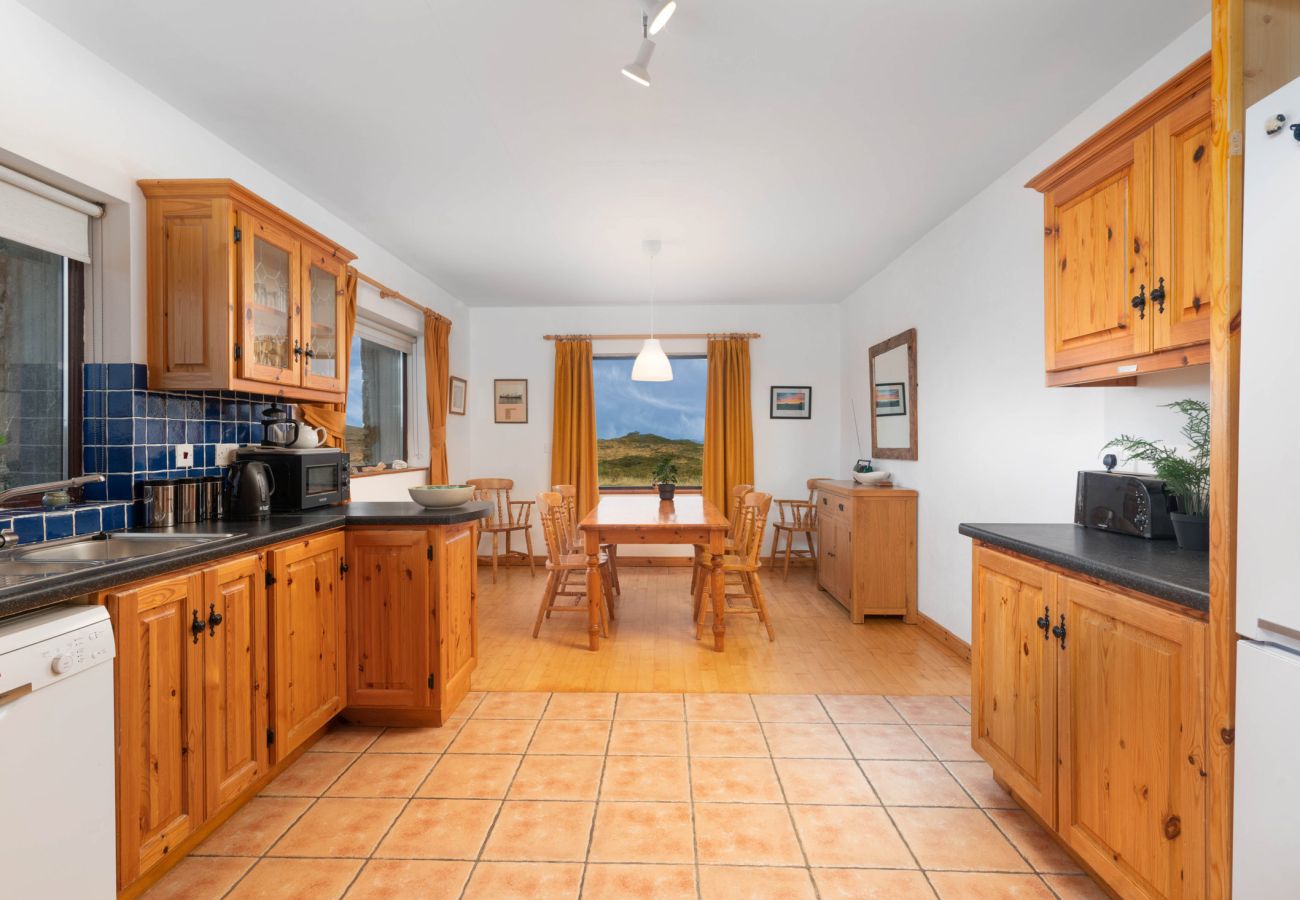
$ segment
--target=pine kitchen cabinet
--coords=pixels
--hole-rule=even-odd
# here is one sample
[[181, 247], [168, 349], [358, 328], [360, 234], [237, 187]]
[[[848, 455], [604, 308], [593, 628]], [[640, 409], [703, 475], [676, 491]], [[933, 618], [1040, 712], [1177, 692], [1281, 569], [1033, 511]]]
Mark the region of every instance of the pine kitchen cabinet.
[[176, 390], [241, 390], [299, 400], [341, 403], [345, 304], [344, 279], [347, 265], [356, 255], [231, 180], [146, 180], [138, 183], [147, 200], [148, 364], [150, 388]]
[[1100, 383], [1130, 383], [1137, 374], [1209, 363], [1211, 201], [1210, 196], [1210, 65], [1208, 56], [1194, 63], [1027, 184], [1044, 195], [1044, 266], [1045, 356], [1048, 386]]
[[253, 553], [204, 568], [166, 577], [100, 597], [110, 614], [120, 650], [115, 661], [118, 789], [118, 886], [125, 886], [156, 865], [261, 777], [269, 767], [266, 725], [268, 641], [262, 558]]
[[342, 709], [345, 690], [341, 659], [345, 641], [344, 534], [337, 532], [312, 536], [268, 551], [267, 604], [272, 635], [270, 715], [273, 729], [270, 738], [277, 759], [285, 757], [323, 727]]
[[973, 559], [972, 744], [1004, 786], [1120, 897], [1189, 898], [1204, 896], [1207, 822], [1205, 796], [1206, 701], [1204, 684], [1207, 623], [1192, 611], [976, 542]]
[[363, 723], [442, 725], [469, 690], [469, 681], [477, 661], [476, 571], [477, 522], [427, 527], [350, 527], [347, 538], [348, 584], [347, 685], [346, 719]]

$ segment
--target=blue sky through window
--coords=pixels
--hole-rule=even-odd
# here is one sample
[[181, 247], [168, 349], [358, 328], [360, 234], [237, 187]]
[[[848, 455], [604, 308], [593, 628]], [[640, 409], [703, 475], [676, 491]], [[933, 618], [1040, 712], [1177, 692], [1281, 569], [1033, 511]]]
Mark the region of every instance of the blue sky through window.
[[593, 361], [597, 434], [599, 439], [617, 438], [634, 431], [669, 438], [703, 442], [707, 375], [707, 360], [703, 357], [672, 357], [673, 380], [669, 382], [633, 382], [630, 377], [634, 359], [630, 357], [596, 357]]

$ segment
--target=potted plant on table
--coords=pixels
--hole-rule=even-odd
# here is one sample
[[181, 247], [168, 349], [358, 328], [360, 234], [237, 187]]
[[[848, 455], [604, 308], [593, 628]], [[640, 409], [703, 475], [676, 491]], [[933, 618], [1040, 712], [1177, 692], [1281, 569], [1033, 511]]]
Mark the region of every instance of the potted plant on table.
[[1110, 441], [1103, 449], [1118, 448], [1125, 454], [1125, 461], [1137, 460], [1149, 464], [1157, 477], [1164, 481], [1168, 491], [1178, 499], [1179, 511], [1170, 514], [1180, 549], [1209, 550], [1208, 500], [1210, 466], [1210, 410], [1207, 402], [1188, 399], [1164, 405], [1182, 413], [1186, 420], [1181, 431], [1188, 444], [1187, 456], [1180, 454], [1177, 449], [1161, 443], [1124, 435]]
[[652, 477], [654, 483], [658, 490], [661, 500], [672, 501], [675, 493], [675, 489], [679, 479], [678, 469], [675, 463], [670, 460], [664, 459], [657, 464]]

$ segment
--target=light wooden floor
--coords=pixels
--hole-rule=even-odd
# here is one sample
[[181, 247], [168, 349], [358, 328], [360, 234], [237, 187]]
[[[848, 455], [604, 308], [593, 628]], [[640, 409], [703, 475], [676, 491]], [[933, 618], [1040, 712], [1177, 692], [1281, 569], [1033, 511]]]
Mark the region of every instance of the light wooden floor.
[[475, 691], [630, 691], [925, 694], [968, 695], [970, 665], [916, 628], [891, 617], [852, 626], [843, 607], [816, 587], [811, 568], [792, 570], [788, 583], [763, 571], [777, 641], [770, 643], [755, 616], [728, 617], [726, 653], [714, 653], [709, 635], [697, 643], [692, 626], [688, 568], [637, 568], [625, 566], [620, 569], [623, 593], [609, 637], [594, 654], [587, 649], [586, 618], [580, 614], [556, 614], [546, 621], [537, 640], [530, 633], [546, 578], [541, 570], [531, 579], [526, 568], [504, 567], [495, 586], [488, 566], [479, 572], [479, 665], [472, 679]]

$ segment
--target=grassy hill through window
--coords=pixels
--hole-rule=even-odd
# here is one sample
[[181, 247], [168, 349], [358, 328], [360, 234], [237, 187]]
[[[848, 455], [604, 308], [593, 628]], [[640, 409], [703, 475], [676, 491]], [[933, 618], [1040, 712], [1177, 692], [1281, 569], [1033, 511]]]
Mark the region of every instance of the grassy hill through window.
[[676, 463], [680, 487], [697, 487], [701, 485], [707, 378], [707, 360], [702, 356], [672, 356], [673, 380], [666, 382], [632, 382], [633, 357], [596, 357], [593, 361], [598, 449], [599, 484], [604, 487], [649, 488], [656, 465], [665, 460]]
[[703, 443], [686, 439], [673, 439], [651, 434], [632, 432], [621, 437], [598, 440], [598, 466], [601, 487], [647, 487], [651, 485], [653, 471], [661, 460], [668, 459], [677, 464], [681, 486], [699, 487], [702, 482]]

